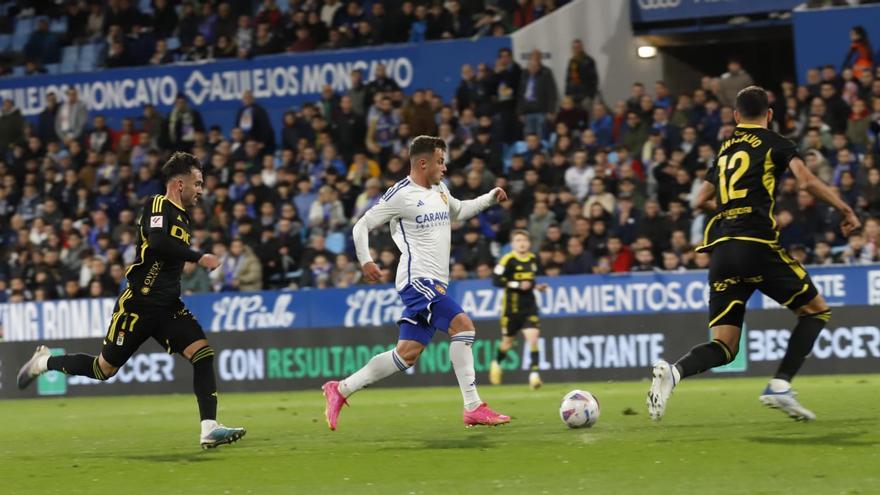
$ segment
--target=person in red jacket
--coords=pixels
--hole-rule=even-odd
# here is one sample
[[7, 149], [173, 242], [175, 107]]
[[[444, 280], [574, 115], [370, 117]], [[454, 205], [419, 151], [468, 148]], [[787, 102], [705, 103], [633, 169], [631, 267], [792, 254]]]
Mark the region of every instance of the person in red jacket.
[[608, 253], [608, 257], [611, 263], [611, 270], [615, 273], [628, 273], [632, 266], [634, 258], [631, 249], [622, 242], [619, 236], [611, 236], [608, 240], [606, 246]]

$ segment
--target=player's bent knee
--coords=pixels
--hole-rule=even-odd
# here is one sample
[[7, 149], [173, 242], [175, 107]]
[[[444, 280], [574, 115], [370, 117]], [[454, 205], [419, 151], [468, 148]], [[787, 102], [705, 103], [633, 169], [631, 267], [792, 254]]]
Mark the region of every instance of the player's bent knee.
[[796, 315], [800, 317], [823, 313], [827, 313], [830, 318], [831, 311], [827, 303], [821, 295], [817, 295], [817, 296], [804, 305], [795, 310]]
[[97, 366], [99, 373], [94, 373], [96, 379], [103, 381], [107, 380], [112, 377], [117, 373], [119, 368], [111, 364], [104, 359], [103, 355], [99, 355], [97, 359]]
[[450, 323], [449, 330], [449, 335], [451, 336], [461, 332], [475, 332], [475, 327], [472, 321], [466, 313], [460, 313], [454, 317]]
[[189, 359], [191, 364], [194, 366], [201, 363], [213, 363], [215, 353], [213, 349], [210, 345], [204, 345], [193, 353]]

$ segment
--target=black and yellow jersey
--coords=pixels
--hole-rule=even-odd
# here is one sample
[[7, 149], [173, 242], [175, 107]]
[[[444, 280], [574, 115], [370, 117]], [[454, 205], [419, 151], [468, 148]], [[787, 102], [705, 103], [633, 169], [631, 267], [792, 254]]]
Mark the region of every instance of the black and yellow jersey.
[[163, 195], [156, 195], [148, 199], [138, 219], [138, 238], [136, 259], [126, 272], [128, 286], [138, 303], [165, 306], [176, 304], [179, 299], [181, 275], [185, 261], [197, 262], [201, 254], [189, 249], [192, 232], [189, 224], [190, 220], [186, 210]]
[[[520, 256], [512, 252], [502, 257], [493, 272], [493, 285], [506, 288], [503, 301], [502, 316], [513, 316], [527, 314], [537, 314], [538, 309], [536, 299], [533, 291], [539, 269], [538, 259], [535, 254], [530, 252]], [[526, 290], [520, 288], [523, 281], [531, 282], [532, 287]]]
[[788, 169], [791, 159], [799, 154], [797, 146], [791, 141], [768, 129], [755, 125], [739, 124], [731, 137], [721, 144], [716, 163], [707, 173], [706, 179], [715, 186], [716, 211], [706, 224], [703, 242], [698, 251], [710, 250], [712, 246], [730, 239], [750, 241], [772, 245], [777, 243], [779, 235], [774, 214], [776, 189], [780, 176]]

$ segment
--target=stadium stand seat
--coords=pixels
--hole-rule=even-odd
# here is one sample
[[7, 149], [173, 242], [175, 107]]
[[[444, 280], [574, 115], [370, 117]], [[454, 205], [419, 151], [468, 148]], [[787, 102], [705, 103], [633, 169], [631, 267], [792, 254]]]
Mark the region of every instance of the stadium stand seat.
[[180, 48], [181, 44], [179, 38], [175, 37], [169, 37], [166, 41], [167, 46], [168, 50], [177, 50]]
[[60, 68], [61, 64], [47, 64], [44, 66], [48, 73], [51, 74], [58, 74], [61, 72]]
[[22, 35], [27, 36], [34, 30], [35, 24], [35, 19], [31, 17], [25, 17], [23, 18], [19, 18], [16, 20], [14, 32], [15, 35]]
[[62, 56], [60, 66], [60, 73], [71, 73], [76, 71], [79, 47], [74, 45], [75, 46], [67, 46], [62, 49]]
[[0, 53], [6, 52], [11, 46], [12, 42], [12, 36], [7, 34], [0, 34]]
[[103, 47], [100, 43], [83, 44], [80, 49], [77, 64], [77, 69], [80, 71], [91, 71], [96, 69], [101, 51]]
[[12, 50], [17, 52], [21, 52], [28, 41], [30, 36], [30, 33], [20, 33], [16, 32], [12, 37]]
[[23, 66], [14, 66], [12, 75], [15, 77], [20, 77], [25, 75], [25, 71]]
[[59, 17], [61, 18], [53, 19], [50, 23], [50, 32], [62, 34], [66, 33], [68, 26], [68, 22], [66, 17]]
[[327, 235], [326, 238], [325, 243], [327, 250], [328, 250], [335, 254], [339, 254], [345, 252], [346, 244], [346, 240], [345, 235], [339, 232], [335, 232]]

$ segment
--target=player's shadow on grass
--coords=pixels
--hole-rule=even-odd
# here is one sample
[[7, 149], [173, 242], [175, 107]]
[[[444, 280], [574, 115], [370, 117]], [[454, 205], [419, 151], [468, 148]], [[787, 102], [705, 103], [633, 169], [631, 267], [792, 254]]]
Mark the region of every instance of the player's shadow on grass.
[[425, 449], [436, 449], [440, 450], [453, 449], [482, 449], [491, 448], [493, 445], [488, 436], [483, 433], [478, 435], [469, 435], [465, 437], [426, 439], [411, 448], [420, 450]]
[[137, 461], [153, 462], [158, 463], [198, 463], [216, 460], [218, 457], [210, 455], [210, 452], [187, 452], [189, 453], [167, 454], [133, 455], [120, 456], [120, 457]]
[[868, 433], [866, 430], [860, 432], [844, 433], [838, 432], [815, 436], [794, 436], [772, 437], [767, 436], [753, 437], [745, 437], [746, 440], [754, 442], [771, 444], [786, 445], [815, 445], [820, 444], [834, 446], [861, 447], [869, 447], [878, 446], [877, 442], [858, 440], [856, 438]]

